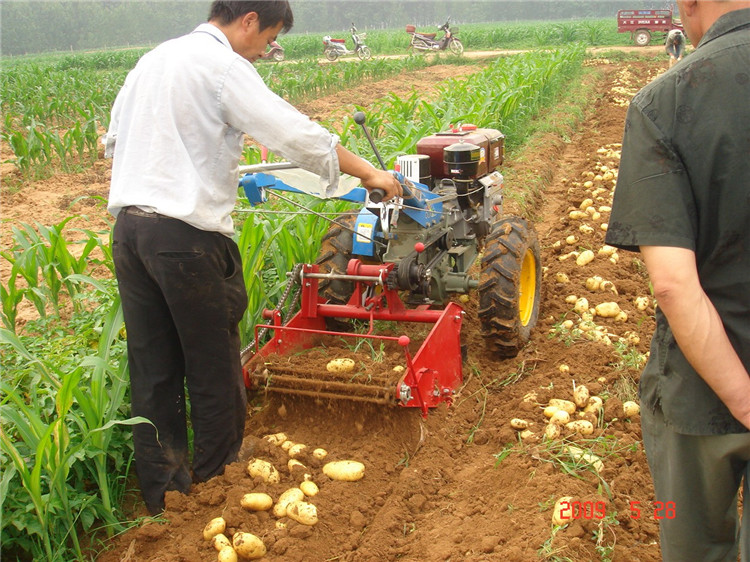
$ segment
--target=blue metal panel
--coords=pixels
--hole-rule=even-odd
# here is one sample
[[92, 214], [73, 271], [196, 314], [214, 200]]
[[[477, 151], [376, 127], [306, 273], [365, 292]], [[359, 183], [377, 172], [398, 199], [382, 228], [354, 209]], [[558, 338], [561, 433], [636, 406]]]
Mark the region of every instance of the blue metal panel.
[[373, 240], [378, 233], [378, 225], [379, 217], [365, 208], [363, 208], [358, 215], [355, 225], [356, 234], [352, 234], [353, 238], [352, 252], [356, 255], [369, 256], [374, 256], [374, 244]]

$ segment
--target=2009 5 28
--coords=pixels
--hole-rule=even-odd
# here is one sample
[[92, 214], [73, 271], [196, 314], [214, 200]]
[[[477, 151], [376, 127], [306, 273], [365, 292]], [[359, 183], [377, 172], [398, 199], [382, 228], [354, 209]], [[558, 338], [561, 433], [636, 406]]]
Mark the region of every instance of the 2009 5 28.
[[[602, 501], [561, 501], [560, 506], [559, 519], [565, 521], [565, 520], [588, 519], [604, 519], [606, 516], [606, 502]], [[664, 502], [660, 501], [654, 501], [651, 513], [655, 520], [672, 519], [676, 518], [676, 506], [675, 502], [671, 501]], [[630, 501], [630, 514], [631, 519], [640, 519], [643, 511], [640, 501]]]

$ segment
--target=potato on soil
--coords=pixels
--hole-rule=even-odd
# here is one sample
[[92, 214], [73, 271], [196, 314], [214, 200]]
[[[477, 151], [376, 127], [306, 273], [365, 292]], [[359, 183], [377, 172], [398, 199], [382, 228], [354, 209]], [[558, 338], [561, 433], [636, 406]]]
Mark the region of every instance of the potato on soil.
[[550, 419], [550, 423], [558, 424], [559, 425], [563, 425], [567, 424], [570, 420], [570, 414], [564, 410], [558, 409], [552, 416]]
[[605, 302], [600, 304], [596, 305], [595, 310], [597, 315], [606, 318], [615, 318], [621, 311], [621, 310], [617, 302]]
[[217, 551], [221, 551], [225, 547], [231, 547], [231, 543], [224, 533], [220, 533], [216, 535], [211, 539], [211, 544]]
[[568, 400], [558, 399], [553, 398], [549, 400], [548, 405], [552, 406], [565, 411], [571, 415], [575, 412], [576, 406], [574, 402]]
[[298, 501], [291, 504], [287, 509], [287, 516], [297, 522], [309, 526], [315, 525], [318, 521], [317, 510], [315, 505], [302, 501]]
[[210, 541], [215, 536], [224, 532], [226, 528], [226, 522], [223, 517], [217, 517], [208, 522], [203, 531], [203, 536], [206, 541]]
[[266, 553], [266, 547], [262, 540], [258, 537], [250, 533], [244, 532], [236, 532], [233, 536], [233, 546], [238, 555], [247, 559], [257, 559], [263, 557]]
[[583, 385], [578, 385], [575, 389], [573, 393], [574, 403], [580, 408], [584, 408], [588, 403], [590, 396], [589, 391], [587, 387]]
[[559, 498], [555, 504], [552, 511], [552, 521], [554, 525], [562, 526], [572, 521], [571, 503], [574, 497], [570, 496], [564, 496]]
[[231, 545], [227, 545], [218, 552], [218, 556], [217, 558], [218, 562], [238, 562], [238, 556], [236, 551]]
[[321, 448], [317, 448], [312, 451], [312, 456], [317, 459], [320, 460], [324, 459], [328, 454], [328, 453], [325, 449]]
[[518, 418], [514, 418], [510, 420], [510, 424], [512, 428], [520, 430], [527, 429], [529, 426], [529, 422], [526, 420]]
[[273, 500], [270, 495], [264, 493], [254, 492], [243, 495], [240, 502], [241, 506], [245, 509], [252, 511], [265, 511], [269, 509], [273, 506]]
[[632, 401], [627, 401], [623, 403], [623, 411], [625, 417], [630, 417], [636, 415], [640, 413], [640, 406], [636, 402]]
[[573, 459], [577, 461], [582, 461], [591, 466], [598, 472], [600, 472], [604, 469], [604, 465], [600, 458], [592, 453], [587, 452], [580, 448], [569, 444], [565, 449], [568, 454], [570, 454]]
[[292, 503], [303, 500], [305, 496], [303, 492], [300, 488], [290, 488], [281, 494], [277, 502], [273, 508], [273, 514], [277, 517], [281, 518], [287, 515], [287, 509]]
[[322, 470], [324, 474], [333, 480], [344, 481], [358, 481], [364, 476], [365, 466], [361, 462], [350, 460], [343, 460], [339, 461], [333, 461], [324, 465]]
[[299, 487], [307, 497], [312, 497], [316, 495], [319, 491], [318, 485], [309, 480], [305, 480], [307, 481], [302, 482]]
[[260, 459], [255, 458], [250, 460], [247, 467], [247, 471], [252, 478], [259, 477], [265, 482], [270, 483], [276, 483], [280, 482], [280, 476], [277, 470], [270, 462]]
[[354, 370], [356, 364], [354, 360], [349, 358], [337, 358], [330, 361], [329, 362], [326, 367], [327, 371], [333, 373], [346, 373], [350, 372]]
[[593, 424], [589, 421], [582, 419], [571, 421], [565, 424], [566, 429], [567, 429], [581, 435], [591, 435], [594, 429]]
[[287, 454], [291, 457], [294, 458], [298, 457], [303, 454], [303, 452], [307, 449], [306, 445], [297, 443], [293, 445], [287, 450]]
[[266, 435], [262, 438], [270, 443], [270, 444], [278, 446], [285, 442], [288, 438], [286, 434], [282, 432], [278, 432], [280, 433]]
[[559, 438], [561, 434], [560, 425], [553, 423], [549, 423], [545, 429], [545, 438], [551, 440]]

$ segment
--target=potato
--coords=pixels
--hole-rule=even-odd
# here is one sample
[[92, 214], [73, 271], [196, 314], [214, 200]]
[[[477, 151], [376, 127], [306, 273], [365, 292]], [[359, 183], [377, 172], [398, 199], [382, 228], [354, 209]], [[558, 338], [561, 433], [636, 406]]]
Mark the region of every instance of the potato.
[[587, 405], [584, 408], [584, 412], [591, 413], [598, 415], [599, 411], [603, 408], [603, 401], [600, 397], [596, 396], [591, 396], [588, 401]]
[[612, 246], [604, 244], [599, 250], [598, 253], [600, 255], [609, 257], [610, 256], [614, 253], [616, 252], [616, 248]]
[[572, 521], [572, 514], [571, 503], [574, 497], [570, 496], [564, 496], [559, 498], [555, 504], [552, 511], [552, 523], [559, 526], [564, 525]]
[[276, 483], [280, 482], [280, 476], [277, 470], [270, 462], [260, 459], [255, 458], [250, 460], [247, 467], [247, 471], [251, 477], [260, 477], [264, 482], [271, 483]]
[[288, 455], [293, 458], [301, 455], [307, 448], [307, 446], [303, 444], [293, 444], [287, 451]]
[[297, 501], [290, 505], [287, 510], [287, 516], [297, 522], [309, 526], [315, 525], [318, 521], [317, 510], [315, 505], [302, 501]]
[[354, 360], [349, 358], [337, 358], [332, 360], [327, 364], [326, 368], [328, 372], [337, 373], [348, 373], [354, 370], [356, 364]]
[[566, 423], [565, 426], [569, 431], [572, 431], [581, 435], [591, 435], [594, 430], [593, 424], [588, 421], [583, 419], [579, 419]]
[[275, 516], [280, 518], [286, 516], [288, 507], [294, 502], [303, 500], [305, 496], [303, 492], [300, 488], [290, 488], [281, 494], [277, 502], [273, 508], [273, 513]]
[[617, 302], [604, 302], [596, 305], [595, 310], [597, 315], [606, 318], [615, 318], [621, 311], [621, 310]]
[[285, 529], [287, 528], [287, 524], [283, 521], [281, 520], [277, 520], [275, 524], [275, 528], [278, 529]]
[[244, 532], [236, 532], [233, 536], [233, 546], [238, 555], [247, 559], [257, 559], [263, 557], [266, 553], [266, 548], [262, 540], [258, 537], [250, 533]]
[[574, 322], [572, 320], [568, 319], [569, 320], [566, 320], [561, 323], [561, 327], [567, 330], [571, 330], [574, 326]]
[[575, 244], [578, 241], [575, 235], [569, 235], [565, 240], [566, 244], [571, 245]]
[[613, 282], [607, 280], [603, 280], [599, 286], [599, 290], [603, 292], [612, 292], [613, 294], [618, 295], [619, 294]]
[[302, 491], [307, 497], [312, 497], [316, 495], [319, 491], [318, 485], [308, 479], [299, 485], [299, 487]]
[[552, 417], [556, 412], [560, 410], [561, 409], [557, 406], [556, 406], [549, 405], [544, 408], [543, 413], [546, 418], [552, 418]]
[[219, 551], [218, 556], [218, 562], [238, 562], [238, 556], [235, 550], [231, 545], [227, 545]]
[[580, 314], [589, 310], [589, 303], [587, 299], [583, 297], [575, 300], [574, 311]]
[[522, 440], [528, 439], [536, 435], [535, 434], [534, 432], [528, 429], [527, 429], [520, 432], [520, 436]]
[[273, 504], [273, 500], [270, 495], [264, 493], [254, 492], [243, 495], [240, 502], [242, 508], [252, 511], [265, 511], [271, 508]]
[[636, 307], [639, 311], [644, 311], [648, 308], [649, 304], [649, 300], [648, 297], [641, 296], [634, 299], [634, 303]]
[[545, 429], [545, 437], [550, 440], [555, 439], [560, 437], [561, 433], [560, 426], [554, 423], [549, 423]]
[[591, 291], [598, 291], [601, 284], [603, 280], [600, 276], [592, 276], [587, 279], [585, 283], [586, 288]]
[[584, 266], [594, 260], [595, 256], [592, 250], [585, 250], [576, 258], [576, 262], [578, 266]]
[[514, 418], [510, 420], [510, 424], [512, 428], [520, 430], [529, 428], [529, 422], [526, 420], [518, 418]]
[[570, 367], [566, 364], [560, 364], [558, 368], [561, 374], [569, 374], [570, 372]]
[[287, 440], [280, 444], [281, 449], [286, 452], [293, 446], [296, 444], [291, 440]]
[[523, 397], [522, 401], [525, 403], [533, 403], [537, 401], [537, 392], [535, 391], [531, 391], [527, 393]]
[[216, 535], [211, 539], [211, 544], [217, 551], [221, 551], [225, 547], [231, 547], [231, 543], [224, 533], [220, 533]]
[[581, 224], [579, 227], [579, 231], [583, 234], [590, 234], [594, 232], [594, 228], [586, 224]]
[[567, 424], [570, 420], [570, 415], [566, 410], [558, 409], [552, 416], [550, 419], [550, 423], [558, 424], [559, 425], [563, 425]]
[[[398, 366], [394, 366], [392, 370], [394, 373], [401, 374], [405, 371], [405, 367], [401, 365], [396, 365]], [[463, 296], [468, 296], [466, 295], [460, 295]]]
[[282, 432], [279, 433], [266, 435], [262, 438], [273, 445], [279, 446], [288, 439], [286, 434]]
[[565, 446], [565, 450], [575, 461], [581, 461], [593, 467], [597, 472], [601, 472], [604, 467], [603, 463], [599, 457], [591, 453], [586, 452], [578, 447], [571, 445]]
[[557, 272], [556, 275], [556, 281], [559, 283], [566, 284], [564, 283], [569, 283], [569, 277], [563, 272]]
[[573, 395], [574, 403], [580, 408], [584, 408], [588, 403], [590, 396], [589, 390], [583, 385], [578, 385], [574, 390]]
[[630, 417], [636, 415], [640, 413], [640, 408], [639, 404], [633, 401], [627, 401], [623, 403], [623, 411], [625, 417]]
[[217, 517], [208, 522], [203, 531], [203, 536], [206, 541], [210, 541], [215, 536], [224, 532], [226, 528], [226, 522], [223, 517]]
[[288, 461], [287, 466], [288, 469], [290, 473], [293, 472], [294, 469], [298, 469], [305, 470], [307, 469], [305, 465], [298, 460], [293, 458]]
[[583, 200], [579, 206], [579, 209], [585, 210], [586, 209], [593, 204], [593, 200], [591, 198], [587, 198]]
[[317, 459], [320, 460], [324, 459], [328, 454], [328, 453], [325, 449], [321, 448], [317, 448], [312, 451], [312, 456]]
[[574, 210], [569, 213], [569, 218], [574, 220], [578, 220], [586, 218], [588, 218], [588, 214], [583, 211], [579, 210]]
[[567, 413], [571, 415], [576, 411], [576, 406], [574, 402], [566, 400], [553, 398], [549, 400], [549, 406], [553, 406], [563, 410], [567, 412]]
[[342, 460], [340, 461], [332, 461], [323, 466], [323, 473], [330, 478], [334, 480], [345, 481], [355, 481], [359, 480], [364, 476], [365, 468], [364, 464], [351, 460]]
[[574, 304], [577, 302], [578, 298], [576, 295], [568, 295], [567, 297], [566, 295], [565, 302], [568, 304]]

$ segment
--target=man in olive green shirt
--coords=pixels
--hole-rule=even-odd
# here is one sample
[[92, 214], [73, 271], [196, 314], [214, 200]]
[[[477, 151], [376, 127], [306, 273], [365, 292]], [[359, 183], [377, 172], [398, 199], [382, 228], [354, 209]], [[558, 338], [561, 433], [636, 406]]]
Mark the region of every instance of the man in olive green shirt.
[[[658, 501], [668, 517], [660, 521], [661, 547], [664, 559], [678, 561], [737, 560], [738, 545], [744, 562], [750, 555], [750, 515], [747, 508], [750, 491], [750, 311], [750, 2], [677, 0], [686, 33], [696, 51], [646, 87], [633, 99], [627, 115], [621, 163], [606, 243], [642, 252], [659, 306], [650, 357], [640, 381], [644, 441]], [[744, 475], [745, 515], [740, 525], [736, 499]]]

